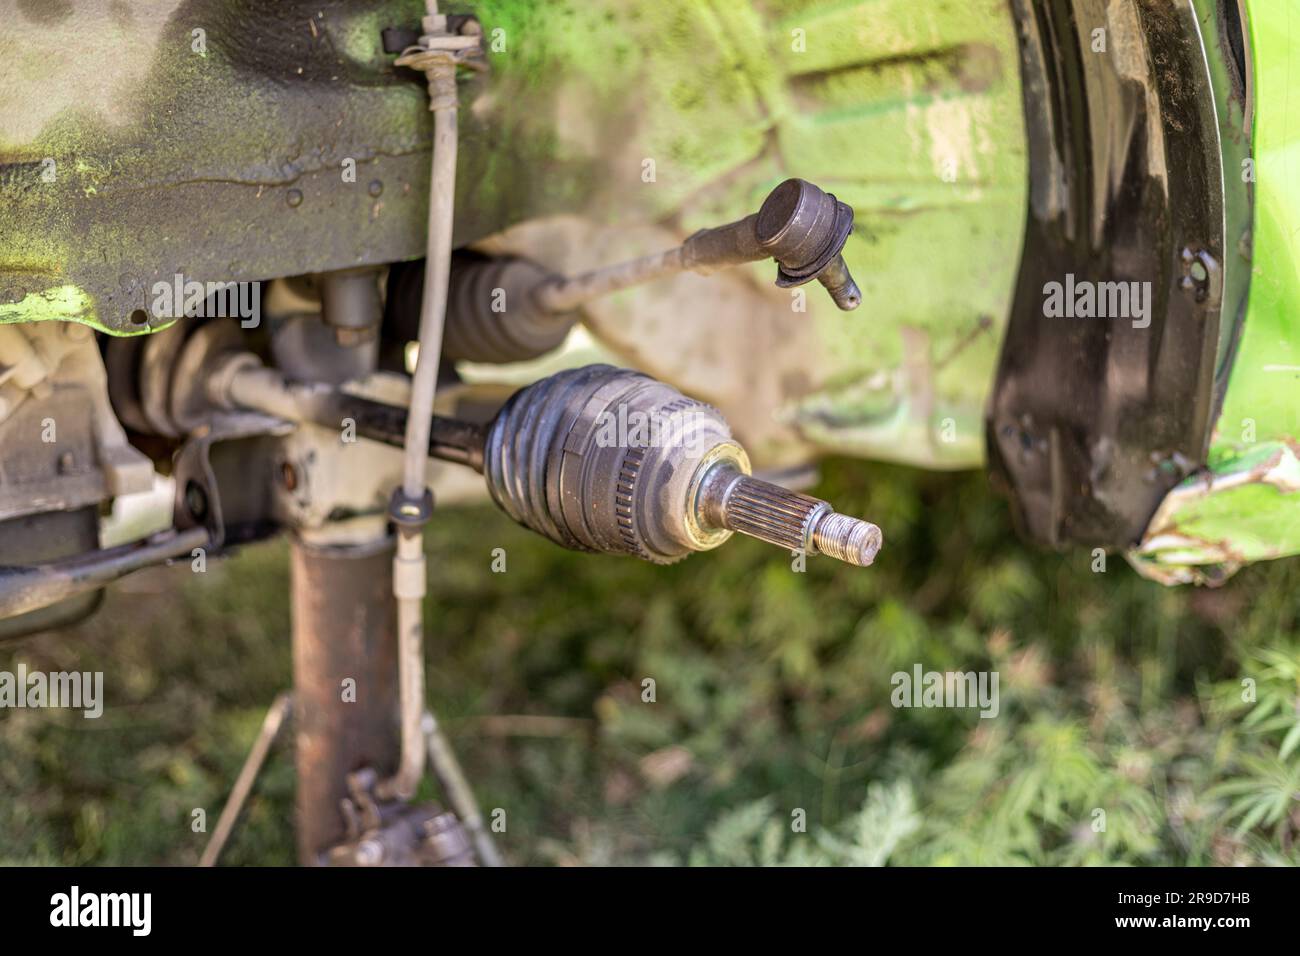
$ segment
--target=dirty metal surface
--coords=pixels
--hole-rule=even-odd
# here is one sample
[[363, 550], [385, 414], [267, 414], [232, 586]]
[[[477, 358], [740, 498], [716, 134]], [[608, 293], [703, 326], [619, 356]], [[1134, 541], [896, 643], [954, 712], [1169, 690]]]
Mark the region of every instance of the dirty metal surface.
[[[65, 316], [118, 333], [142, 332], [172, 320], [149, 315], [152, 283], [179, 274], [202, 281], [248, 280], [411, 255], [420, 247], [429, 138], [421, 88], [394, 76], [377, 38], [381, 25], [412, 16], [412, 3], [291, 2], [271, 4], [218, 0], [134, 3], [40, 3], [5, 0], [0, 45], [0, 321]], [[356, 182], [343, 181], [344, 160], [356, 162]]]
[[[1207, 57], [1216, 57], [1218, 34], [1204, 32], [1191, 5], [1076, 0], [1066, 3], [1015, 0], [1024, 35], [1023, 56], [1032, 177], [1026, 253], [988, 415], [988, 440], [993, 478], [1008, 491], [1017, 523], [1030, 538], [1049, 547], [1080, 545], [1122, 548], [1137, 542], [1164, 495], [1206, 461], [1211, 431], [1227, 378], [1223, 371], [1244, 301], [1249, 252], [1241, 243], [1249, 226], [1248, 184], [1224, 172], [1220, 122]], [[1100, 291], [1117, 282], [1147, 299], [1144, 312], [1132, 303], [1107, 317], [1050, 313], [1047, 294], [1053, 282], [1071, 299], [1075, 288]], [[1106, 56], [1093, 51], [1098, 27], [1105, 29]]]
[[[980, 419], [1018, 264], [1026, 184], [1015, 30], [1004, 0], [766, 4], [712, 0], [485, 0], [451, 6], [476, 13], [487, 32], [490, 75], [463, 81], [457, 237], [464, 244], [538, 217], [578, 213], [599, 230], [656, 223], [678, 237], [751, 211], [773, 186], [792, 174], [825, 183], [857, 210], [857, 229], [844, 254], [866, 297], [863, 309], [848, 318], [809, 295], [806, 312], [793, 312], [790, 295], [771, 299], [812, 341], [789, 370], [757, 387], [764, 400], [747, 415], [799, 434], [798, 445], [942, 467], [971, 467], [983, 460]], [[381, 28], [419, 22], [419, 0], [260, 4], [223, 0], [56, 3], [0, 2], [0, 322], [72, 317], [124, 335], [167, 322], [132, 323], [131, 314], [148, 308], [150, 286], [179, 272], [202, 281], [250, 280], [421, 255], [430, 136], [422, 81], [395, 73], [382, 47]], [[680, 388], [712, 384], [704, 357], [717, 352], [703, 306], [692, 322], [658, 322], [662, 334], [638, 348], [683, 372]], [[651, 291], [611, 299], [611, 320], [661, 306]], [[573, 267], [601, 265], [603, 249], [589, 244]], [[758, 266], [736, 274], [759, 288], [771, 280]], [[731, 416], [750, 396], [738, 387], [726, 395]], [[194, 53], [192, 30], [206, 30], [206, 56]], [[341, 178], [346, 159], [356, 159], [356, 182]], [[742, 346], [736, 361], [752, 362], [756, 349]], [[54, 181], [42, 180], [46, 158], [54, 161]]]
[[1300, 74], [1300, 1], [1243, 3], [1244, 69], [1237, 82], [1248, 95], [1246, 115], [1227, 114], [1253, 134], [1248, 167], [1236, 156], [1237, 169], [1249, 169], [1256, 200], [1250, 247], [1252, 271], [1245, 321], [1235, 346], [1229, 382], [1205, 467], [1170, 491], [1129, 560], [1141, 573], [1165, 583], [1219, 584], [1244, 563], [1300, 554], [1300, 475], [1297, 471], [1300, 429], [1300, 235], [1300, 103], [1291, 93], [1294, 76]]

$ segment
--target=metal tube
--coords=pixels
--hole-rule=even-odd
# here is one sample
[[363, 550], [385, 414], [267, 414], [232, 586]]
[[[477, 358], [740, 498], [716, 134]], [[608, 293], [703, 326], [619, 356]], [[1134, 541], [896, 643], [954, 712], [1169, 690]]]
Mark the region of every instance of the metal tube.
[[430, 69], [430, 82], [438, 109], [434, 109], [435, 131], [432, 162], [428, 224], [428, 245], [419, 332], [419, 352], [413, 376], [405, 445], [407, 450], [402, 489], [408, 499], [419, 500], [424, 492], [424, 460], [431, 423], [445, 316], [451, 253], [458, 137], [458, 113], [456, 105], [455, 63], [449, 58]]
[[109, 549], [94, 551], [71, 558], [33, 565], [0, 567], [0, 618], [13, 617], [99, 588], [135, 571], [188, 554], [194, 549], [207, 546], [210, 539], [206, 528], [196, 527], [180, 531], [168, 532], [137, 542]]
[[[431, 440], [433, 402], [445, 320], [451, 253], [458, 137], [457, 120], [456, 57], [448, 52], [453, 49], [463, 52], [477, 48], [479, 41], [440, 35], [421, 38], [426, 49], [423, 61], [434, 115], [434, 146], [431, 176], [428, 242], [417, 360], [405, 437], [405, 472], [398, 518], [409, 508], [419, 513], [425, 506], [424, 459]], [[450, 748], [437, 732], [436, 721], [424, 711], [424, 686], [421, 613], [426, 584], [421, 522], [399, 523], [398, 547], [393, 566], [393, 592], [397, 600], [402, 734], [402, 759], [398, 774], [376, 787], [381, 794], [409, 800], [423, 775], [426, 744], [437, 757], [439, 768], [454, 782], [448, 798], [459, 801], [457, 809], [483, 829], [472, 795]], [[445, 21], [437, 16], [437, 0], [426, 0], [426, 29], [432, 32], [445, 28]], [[489, 845], [483, 862], [500, 862]], [[424, 732], [431, 725], [428, 741]]]
[[[231, 366], [219, 368], [210, 380], [209, 395], [220, 407], [254, 410], [297, 423], [310, 423], [329, 428], [341, 428], [346, 419], [355, 423], [356, 433], [362, 437], [397, 447], [404, 447], [409, 409], [356, 396], [323, 383], [292, 383], [287, 381], [282, 372], [263, 366], [250, 355], [242, 354], [227, 359]], [[427, 450], [428, 457], [466, 465], [482, 472], [485, 430], [482, 426], [457, 419], [432, 415]]]
[[275, 699], [266, 714], [258, 735], [238, 776], [208, 844], [203, 852], [198, 865], [202, 867], [214, 867], [231, 834], [259, 773], [291, 710], [292, 696], [288, 693], [280, 693]]
[[784, 288], [799, 285], [816, 278], [826, 287], [836, 305], [847, 312], [859, 307], [862, 296], [840, 253], [852, 229], [853, 209], [807, 181], [792, 178], [775, 187], [758, 212], [734, 222], [696, 232], [674, 249], [567, 278], [556, 276], [540, 282], [532, 292], [533, 305], [546, 312], [568, 312], [601, 296], [685, 270], [704, 272], [772, 257], [779, 263], [777, 286]]
[[758, 216], [754, 214], [738, 221], [695, 233], [681, 245], [663, 252], [566, 278], [557, 276], [541, 284], [533, 294], [535, 304], [549, 313], [570, 311], [596, 298], [650, 281], [687, 270], [699, 272], [766, 259], [771, 253], [759, 243], [756, 232]]
[[478, 858], [484, 866], [497, 867], [502, 865], [502, 860], [486, 827], [471, 788], [456, 757], [432, 712], [426, 712], [423, 718], [423, 728], [426, 739], [430, 764], [449, 803], [473, 841]]
[[596, 298], [624, 289], [680, 272], [685, 268], [683, 255], [684, 247], [680, 246], [664, 252], [571, 277], [556, 277], [540, 284], [533, 292], [533, 300], [537, 307], [548, 313], [561, 313], [568, 312]]
[[320, 866], [323, 854], [348, 836], [341, 802], [348, 797], [347, 776], [367, 766], [380, 775], [394, 772], [400, 760], [398, 730], [398, 651], [394, 602], [389, 577], [394, 547], [392, 536], [360, 546], [321, 546], [294, 539], [291, 548], [291, 614], [294, 681], [294, 720], [297, 834], [300, 863]]
[[[425, 69], [434, 117], [434, 141], [431, 167], [428, 242], [416, 368], [414, 372], [405, 437], [403, 493], [406, 508], [423, 502], [425, 491], [424, 477], [445, 318], [452, 242], [458, 138], [458, 110], [455, 57], [447, 53], [431, 61]], [[380, 785], [381, 793], [406, 800], [413, 796], [423, 775], [426, 753], [421, 727], [425, 704], [422, 607], [427, 578], [421, 525], [400, 525], [397, 551], [393, 566], [393, 588], [398, 607], [399, 663], [402, 757], [397, 774]], [[437, 17], [437, 0], [425, 0], [430, 21]]]

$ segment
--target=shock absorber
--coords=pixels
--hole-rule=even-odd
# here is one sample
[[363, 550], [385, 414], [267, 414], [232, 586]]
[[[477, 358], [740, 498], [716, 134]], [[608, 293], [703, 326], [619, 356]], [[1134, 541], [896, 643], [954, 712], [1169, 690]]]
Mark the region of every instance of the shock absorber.
[[829, 503], [753, 477], [747, 452], [732, 438], [728, 425], [715, 409], [641, 373], [602, 364], [557, 373], [514, 394], [487, 430], [483, 457], [484, 471], [491, 496], [514, 520], [568, 548], [611, 554], [628, 554], [657, 563], [671, 563], [694, 551], [711, 550], [737, 531], [786, 549], [826, 555], [863, 567], [872, 563], [883, 542], [880, 529], [870, 522], [836, 513]]

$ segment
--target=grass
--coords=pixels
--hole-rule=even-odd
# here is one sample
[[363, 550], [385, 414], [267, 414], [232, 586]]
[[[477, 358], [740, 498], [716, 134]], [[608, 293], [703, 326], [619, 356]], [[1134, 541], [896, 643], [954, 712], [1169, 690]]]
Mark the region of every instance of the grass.
[[[1300, 562], [1272, 562], [1247, 569], [1219, 590], [1166, 589], [1142, 580], [1117, 556], [1096, 574], [1089, 554], [1045, 555], [1019, 544], [981, 476], [932, 474], [853, 462], [832, 462], [819, 493], [885, 527], [887, 544], [876, 567], [865, 572], [815, 557], [797, 574], [788, 555], [743, 539], [670, 568], [564, 552], [486, 507], [442, 513], [431, 543], [436, 629], [428, 643], [429, 691], [487, 811], [505, 810], [501, 847], [514, 863], [1289, 864], [1300, 862], [1300, 639]], [[271, 698], [290, 683], [286, 550], [283, 542], [253, 547], [197, 576], [184, 566], [136, 576], [114, 588], [99, 615], [73, 630], [0, 647], [0, 669], [104, 670], [107, 706], [97, 722], [59, 711], [0, 711], [0, 861], [11, 863], [193, 864], [207, 837], [191, 828], [194, 808], [205, 808], [210, 829]], [[236, 864], [293, 863], [291, 754], [282, 745], [272, 756], [222, 862]], [[973, 710], [893, 708], [891, 675], [919, 664], [927, 671], [997, 671], [1001, 712], [983, 720]], [[494, 547], [507, 550], [507, 572], [490, 572]], [[654, 680], [654, 703], [643, 701], [646, 678]]]

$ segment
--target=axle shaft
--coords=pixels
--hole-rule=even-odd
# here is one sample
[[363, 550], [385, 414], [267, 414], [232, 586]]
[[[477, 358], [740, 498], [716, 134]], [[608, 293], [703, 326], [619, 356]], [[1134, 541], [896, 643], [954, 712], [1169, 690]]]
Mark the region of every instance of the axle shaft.
[[720, 464], [704, 477], [698, 497], [700, 516], [705, 525], [741, 533], [789, 550], [826, 555], [857, 566], [871, 566], [882, 544], [882, 534], [877, 526], [862, 519], [837, 513], [829, 503], [747, 475], [728, 464]]

